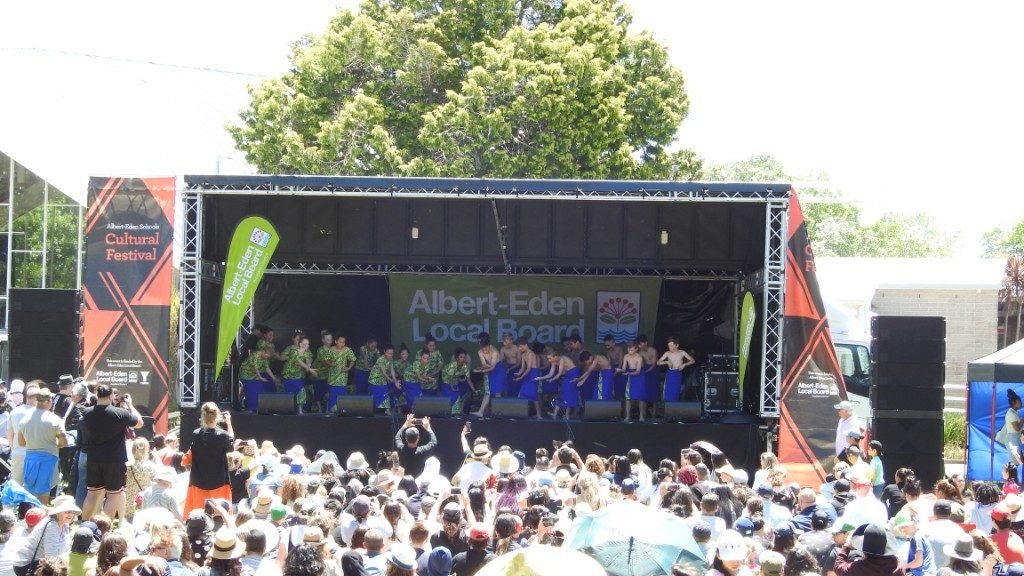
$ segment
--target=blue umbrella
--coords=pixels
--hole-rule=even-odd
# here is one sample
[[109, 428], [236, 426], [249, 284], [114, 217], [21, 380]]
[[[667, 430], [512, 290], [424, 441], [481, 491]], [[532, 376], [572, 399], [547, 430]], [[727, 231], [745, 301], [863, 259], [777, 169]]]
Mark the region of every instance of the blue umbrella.
[[655, 509], [632, 501], [622, 501], [581, 518], [569, 533], [564, 546], [592, 555], [611, 576], [651, 576], [671, 574], [671, 567], [677, 563], [694, 565], [702, 569], [707, 566], [705, 556], [693, 539], [690, 527], [681, 519], [662, 510]]

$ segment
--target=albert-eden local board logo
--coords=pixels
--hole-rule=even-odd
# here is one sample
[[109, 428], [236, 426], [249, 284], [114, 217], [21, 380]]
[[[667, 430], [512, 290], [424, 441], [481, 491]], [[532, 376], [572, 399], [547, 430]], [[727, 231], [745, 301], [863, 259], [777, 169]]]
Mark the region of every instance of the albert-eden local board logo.
[[597, 295], [596, 308], [596, 343], [602, 343], [606, 336], [612, 336], [616, 342], [620, 343], [634, 340], [638, 338], [641, 306], [641, 293], [637, 291], [624, 292], [620, 291], [599, 291]]

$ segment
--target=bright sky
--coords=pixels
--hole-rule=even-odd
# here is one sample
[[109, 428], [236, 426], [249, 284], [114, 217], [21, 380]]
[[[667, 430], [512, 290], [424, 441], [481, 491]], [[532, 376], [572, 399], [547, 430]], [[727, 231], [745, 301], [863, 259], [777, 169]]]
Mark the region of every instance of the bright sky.
[[[886, 211], [925, 211], [934, 215], [947, 230], [961, 232], [963, 253], [973, 255], [981, 232], [996, 225], [1007, 226], [1024, 217], [1021, 180], [1017, 168], [1024, 157], [1024, 76], [1020, 71], [1024, 2], [874, 1], [853, 3], [817, 2], [627, 0], [634, 12], [636, 26], [649, 29], [669, 47], [672, 61], [683, 71], [691, 101], [691, 111], [680, 132], [680, 142], [713, 162], [738, 160], [761, 152], [777, 155], [792, 173], [827, 172], [832, 183], [872, 217]], [[125, 1], [53, 2], [24, 0], [5, 7], [0, 26], [0, 59], [5, 65], [4, 92], [26, 93], [64, 76], [59, 64], [77, 66], [82, 57], [54, 53], [64, 51], [251, 73], [256, 77], [277, 74], [287, 67], [288, 45], [305, 32], [319, 32], [339, 6], [354, 6], [352, 0], [220, 0], [182, 0], [172, 3]], [[239, 88], [252, 78], [226, 74], [223, 87], [199, 97], [210, 120], [185, 134], [176, 133], [169, 119], [167, 148], [194, 150], [194, 156], [131, 161], [136, 171], [214, 171], [217, 163], [232, 165], [226, 153], [203, 150], [202, 141], [216, 142], [209, 149], [230, 146], [218, 125], [246, 102]], [[152, 101], [124, 103], [124, 115], [160, 114]], [[194, 98], [204, 87], [194, 82], [182, 88]], [[111, 161], [95, 171], [130, 169]], [[0, 121], [13, 122], [8, 103], [8, 112], [0, 111]], [[77, 98], [73, 88], [65, 88], [62, 98]], [[0, 129], [0, 147], [11, 147]], [[46, 48], [46, 53], [25, 52], [25, 48]], [[136, 65], [118, 65], [124, 72]]]

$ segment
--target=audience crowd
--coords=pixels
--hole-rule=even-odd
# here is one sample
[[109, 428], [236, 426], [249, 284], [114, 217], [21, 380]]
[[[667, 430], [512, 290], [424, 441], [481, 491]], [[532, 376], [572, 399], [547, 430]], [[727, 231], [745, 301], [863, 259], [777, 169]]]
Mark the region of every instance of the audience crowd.
[[[703, 441], [682, 449], [679, 460], [646, 461], [640, 447], [622, 455], [581, 453], [571, 441], [527, 449], [510, 439], [473, 437], [467, 425], [459, 438], [436, 438], [429, 418], [408, 417], [394, 439], [394, 450], [375, 454], [308, 451], [302, 446], [278, 447], [271, 440], [235, 438], [229, 415], [210, 403], [201, 408], [201, 425], [187, 450], [181, 453], [176, 437], [132, 438], [139, 419], [131, 404], [100, 385], [93, 405], [83, 405], [78, 441], [87, 456], [74, 464], [85, 483], [65, 481], [67, 494], [58, 494], [50, 459], [33, 455], [43, 443], [48, 455], [69, 444], [60, 423], [39, 413], [52, 401], [38, 386], [19, 390], [30, 409], [16, 408], [4, 422], [25, 450], [14, 456], [0, 514], [0, 576], [423, 576], [473, 576], [495, 558], [534, 546], [570, 546], [583, 519], [612, 507], [629, 506], [677, 518], [678, 533], [666, 538], [702, 554], [685, 558], [663, 571], [681, 575], [750, 576], [1024, 575], [1024, 503], [1015, 482], [967, 484], [959, 475], [926, 486], [906, 467], [885, 476], [883, 446], [875, 440], [863, 449], [853, 436], [823, 485], [801, 487], [787, 478], [786, 463], [765, 452], [755, 473], [731, 466], [727, 456]], [[466, 460], [457, 470], [444, 470], [434, 453], [443, 442], [460, 442]]]

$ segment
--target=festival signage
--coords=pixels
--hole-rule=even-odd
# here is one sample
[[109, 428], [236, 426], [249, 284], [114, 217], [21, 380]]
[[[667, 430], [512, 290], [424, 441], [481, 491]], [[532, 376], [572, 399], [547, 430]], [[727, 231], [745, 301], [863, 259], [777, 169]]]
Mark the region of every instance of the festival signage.
[[782, 402], [779, 438], [779, 459], [787, 465], [787, 480], [802, 486], [817, 486], [823, 482], [835, 459], [835, 434], [838, 422], [834, 405], [847, 396], [818, 285], [813, 254], [799, 202], [794, 191], [789, 207], [784, 310], [784, 378], [780, 395]]
[[754, 298], [752, 293], [748, 291], [744, 296], [741, 309], [739, 335], [740, 339], [739, 348], [739, 364], [738, 371], [739, 393], [740, 397], [743, 398], [744, 386], [750, 355], [750, 349], [756, 321], [756, 312]]
[[562, 337], [578, 334], [589, 349], [598, 350], [605, 336], [610, 335], [621, 344], [643, 334], [653, 337], [661, 284], [660, 278], [586, 278], [523, 276], [458, 276], [393, 274], [389, 276], [392, 336], [395, 346], [404, 344], [413, 351], [422, 346], [428, 336], [434, 337], [446, 355], [458, 347], [474, 348], [480, 334], [487, 331], [497, 346], [505, 333], [525, 338], [531, 342], [558, 343]]
[[85, 220], [86, 255], [82, 290], [84, 299], [82, 341], [84, 377], [131, 394], [135, 405], [154, 418], [154, 429], [166, 433], [170, 375], [168, 359], [174, 216], [176, 181], [174, 177], [152, 178], [93, 177], [89, 184], [89, 205]]
[[242, 220], [236, 227], [229, 246], [220, 304], [220, 311], [215, 369], [215, 379], [219, 377], [219, 373], [230, 351], [231, 344], [234, 339], [273, 254], [280, 240], [280, 236], [272, 224], [263, 217], [251, 216]]

